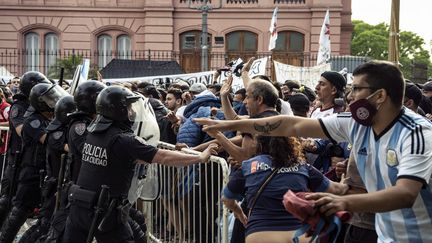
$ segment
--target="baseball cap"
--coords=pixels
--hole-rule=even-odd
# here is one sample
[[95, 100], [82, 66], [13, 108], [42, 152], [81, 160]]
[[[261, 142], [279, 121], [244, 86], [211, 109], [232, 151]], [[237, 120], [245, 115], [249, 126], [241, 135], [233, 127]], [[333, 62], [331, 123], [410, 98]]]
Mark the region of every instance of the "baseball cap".
[[190, 86], [189, 91], [190, 92], [197, 94], [198, 94], [208, 89], [206, 87], [204, 84], [200, 83], [195, 83]]
[[432, 91], [432, 81], [430, 81], [426, 82], [423, 86], [423, 90], [426, 91]]
[[412, 99], [416, 105], [419, 105], [422, 99], [422, 93], [420, 89], [414, 84], [413, 83], [409, 83], [407, 82], [405, 86], [405, 97], [409, 98], [407, 99]]

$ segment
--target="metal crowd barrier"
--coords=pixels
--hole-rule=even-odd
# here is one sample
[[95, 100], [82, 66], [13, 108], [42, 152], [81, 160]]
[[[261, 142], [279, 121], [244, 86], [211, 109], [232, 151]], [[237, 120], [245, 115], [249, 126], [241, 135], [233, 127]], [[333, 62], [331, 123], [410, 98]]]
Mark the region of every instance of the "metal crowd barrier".
[[[229, 173], [227, 164], [225, 160], [219, 157], [211, 156], [210, 161], [204, 164], [203, 163], [185, 167], [174, 167], [155, 164], [150, 164], [147, 168], [147, 172], [145, 180], [147, 180], [146, 186], [142, 189], [141, 199], [145, 200], [143, 204], [143, 212], [146, 217], [148, 235], [148, 239], [152, 242], [167, 242], [228, 243], [228, 211], [221, 201], [221, 194], [224, 187], [228, 181]], [[164, 149], [175, 150], [174, 145], [160, 142], [158, 147]], [[182, 149], [183, 153], [197, 154], [198, 152], [188, 149]], [[147, 192], [154, 195], [146, 196]], [[159, 192], [155, 196], [154, 192]]]

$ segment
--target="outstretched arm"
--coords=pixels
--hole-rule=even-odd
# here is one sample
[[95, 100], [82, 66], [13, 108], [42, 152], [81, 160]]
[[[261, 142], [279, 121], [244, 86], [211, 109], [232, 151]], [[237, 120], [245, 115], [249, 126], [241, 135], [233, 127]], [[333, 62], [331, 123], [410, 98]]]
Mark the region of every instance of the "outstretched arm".
[[258, 119], [253, 119], [229, 121], [213, 120], [205, 118], [196, 118], [194, 121], [204, 126], [203, 131], [236, 131], [267, 136], [284, 136], [288, 137], [292, 136], [299, 137], [304, 137], [327, 138], [318, 120], [309, 118], [286, 116], [278, 115], [280, 116], [276, 116]]
[[[153, 158], [152, 163], [157, 163], [170, 166], [185, 166], [190, 165], [201, 162], [205, 162], [209, 159], [212, 154], [218, 154], [215, 150], [217, 145], [209, 145], [208, 148], [198, 155], [181, 153], [182, 152], [167, 150], [159, 149]], [[144, 161], [138, 160], [139, 163]]]
[[414, 203], [422, 187], [422, 183], [418, 181], [409, 179], [398, 179], [396, 185], [383, 190], [361, 194], [357, 194], [342, 196], [338, 196], [328, 193], [316, 193], [306, 196], [306, 199], [311, 200], [315, 200], [315, 205], [319, 207], [321, 212], [330, 215], [338, 211], [367, 212], [375, 213], [378, 212], [385, 212], [403, 208], [410, 208]]

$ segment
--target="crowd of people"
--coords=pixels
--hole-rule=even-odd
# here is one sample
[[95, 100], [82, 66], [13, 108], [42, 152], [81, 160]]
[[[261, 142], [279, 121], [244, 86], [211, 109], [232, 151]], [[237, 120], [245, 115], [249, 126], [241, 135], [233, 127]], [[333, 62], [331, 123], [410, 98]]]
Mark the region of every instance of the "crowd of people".
[[[17, 233], [28, 217], [38, 217], [37, 223], [24, 233], [19, 242], [90, 242], [95, 237], [98, 242], [145, 242], [145, 224], [142, 213], [131, 207], [135, 203], [127, 200], [136, 163], [157, 163], [169, 166], [185, 166], [207, 161], [212, 153], [227, 159], [230, 166], [230, 180], [222, 191], [222, 201], [235, 217], [230, 242], [290, 242], [305, 223], [285, 207], [283, 199], [287, 191], [308, 193], [306, 199], [312, 201], [317, 209], [316, 216], [325, 219], [342, 210], [351, 213], [351, 220], [343, 224], [341, 232], [331, 231], [319, 235], [320, 239], [337, 237], [337, 242], [409, 242], [432, 241], [428, 232], [431, 228], [432, 198], [430, 180], [432, 172], [432, 143], [426, 138], [431, 135], [432, 101], [432, 80], [422, 85], [405, 80], [399, 68], [389, 62], [373, 61], [362, 64], [354, 70], [352, 83], [348, 84], [345, 76], [335, 71], [323, 72], [315, 87], [306, 87], [295, 80], [273, 81], [267, 76], [248, 76], [252, 58], [238, 71], [245, 88], [232, 90], [233, 77], [229, 75], [227, 80], [218, 81], [221, 70], [216, 71], [212, 84], [193, 83], [183, 80], [161, 85], [144, 82], [129, 82], [104, 84], [103, 79], [82, 82], [71, 96], [66, 90], [71, 88], [49, 80], [41, 73], [32, 71], [13, 79], [6, 85], [0, 86], [0, 126], [9, 126], [9, 133], [2, 131], [0, 152], [5, 159], [1, 189], [0, 206], [1, 242], [13, 242]], [[160, 141], [175, 144], [178, 149], [186, 147], [202, 152], [199, 156], [155, 148], [134, 133], [134, 127], [143, 99], [147, 99], [153, 110], [159, 127]], [[185, 178], [193, 183], [179, 182], [169, 186], [182, 187], [183, 192], [191, 190], [189, 186], [198, 183], [205, 188], [214, 188], [214, 181], [196, 181], [197, 175]], [[169, 219], [165, 227], [174, 234], [182, 234], [170, 208], [166, 205]], [[215, 235], [199, 235], [194, 238], [197, 242], [215, 242]], [[207, 164], [199, 171], [191, 166], [189, 175], [210, 173]], [[217, 221], [192, 229], [201, 232], [217, 226]], [[217, 204], [220, 198], [206, 193], [208, 203]], [[191, 210], [206, 212], [205, 206]], [[185, 240], [192, 235], [181, 235], [181, 241]], [[171, 187], [162, 193], [172, 193]]]

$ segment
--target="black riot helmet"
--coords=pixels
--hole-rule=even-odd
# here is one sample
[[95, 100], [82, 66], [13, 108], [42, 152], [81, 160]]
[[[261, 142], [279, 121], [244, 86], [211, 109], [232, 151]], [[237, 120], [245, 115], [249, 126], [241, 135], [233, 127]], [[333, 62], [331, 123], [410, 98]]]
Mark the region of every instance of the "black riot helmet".
[[31, 89], [37, 84], [42, 83], [48, 84], [52, 84], [46, 77], [45, 75], [39, 72], [35, 71], [29, 71], [25, 73], [24, 73], [22, 77], [21, 76], [21, 81], [19, 86], [20, 92], [26, 96], [27, 97], [29, 97]]
[[91, 114], [95, 114], [96, 112], [95, 103], [98, 95], [106, 86], [102, 83], [98, 81], [86, 81], [81, 84], [78, 87], [74, 95], [74, 99], [78, 110], [81, 111]]
[[59, 99], [64, 96], [69, 95], [64, 89], [57, 85], [44, 83], [37, 84], [31, 89], [29, 97], [30, 104], [33, 108], [39, 112], [53, 112], [56, 104]]
[[63, 97], [56, 103], [54, 111], [55, 113], [55, 119], [56, 119], [62, 124], [66, 124], [68, 123], [70, 119], [67, 115], [70, 113], [73, 113], [76, 109], [76, 104], [75, 104], [73, 96], [69, 95]]
[[97, 98], [96, 103], [96, 113], [110, 119], [114, 121], [118, 121], [122, 122], [127, 121], [134, 121], [135, 117], [137, 113], [133, 109], [132, 104], [141, 98], [141, 96], [136, 95], [129, 90], [123, 87], [117, 86], [109, 86], [100, 92]]

